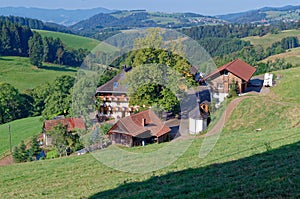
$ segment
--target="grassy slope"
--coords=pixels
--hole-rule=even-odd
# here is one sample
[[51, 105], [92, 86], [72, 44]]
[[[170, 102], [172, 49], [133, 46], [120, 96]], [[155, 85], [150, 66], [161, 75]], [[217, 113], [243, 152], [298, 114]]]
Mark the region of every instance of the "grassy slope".
[[47, 37], [60, 38], [64, 44], [65, 43], [67, 46], [67, 47], [74, 48], [74, 49], [85, 48], [89, 50], [91, 50], [97, 46], [100, 42], [97, 40], [90, 38], [80, 36], [76, 35], [69, 34], [57, 32], [41, 30], [34, 30], [38, 32], [43, 36], [41, 37]]
[[63, 33], [50, 31], [40, 30], [34, 30], [38, 32], [43, 36], [41, 37], [47, 37], [60, 38], [65, 45], [70, 48], [76, 49], [83, 48], [87, 49], [91, 51], [97, 47], [98, 52], [99, 51], [112, 52], [119, 50], [117, 48], [111, 45], [104, 42], [101, 42], [95, 39], [80, 36], [76, 35]]
[[299, 40], [300, 38], [300, 30], [288, 30], [280, 32], [277, 34], [268, 34], [264, 36], [260, 37], [258, 36], [254, 36], [243, 38], [243, 40], [248, 41], [250, 41], [252, 45], [258, 46], [256, 45], [261, 45], [265, 48], [269, 47], [274, 43], [278, 41], [281, 41], [283, 38], [291, 36], [298, 36]]
[[[35, 198], [48, 197], [53, 198], [58, 197], [75, 198], [92, 196], [98, 198], [129, 198], [164, 197], [177, 198], [222, 197], [239, 198], [243, 196], [255, 198], [278, 197], [300, 197], [300, 175], [299, 162], [300, 136], [299, 132], [300, 128], [296, 124], [300, 117], [299, 107], [300, 103], [299, 96], [295, 93], [300, 85], [298, 80], [300, 72], [300, 67], [279, 72], [283, 77], [277, 87], [273, 88], [271, 93], [265, 96], [255, 96], [241, 103], [231, 117], [212, 152], [205, 159], [200, 159], [198, 153], [204, 138], [196, 138], [187, 151], [176, 162], [165, 168], [155, 172], [144, 174], [133, 174], [116, 171], [96, 161], [90, 154], [81, 156], [14, 165], [0, 168], [0, 194], [2, 198], [20, 197]], [[144, 152], [156, 150], [166, 144], [159, 145], [150, 145], [143, 148], [134, 148], [129, 150], [137, 152], [141, 150]], [[255, 128], [262, 128], [261, 132], [256, 132]]]
[[287, 62], [297, 66], [300, 66], [300, 48], [295, 48], [293, 49], [287, 51], [287, 52], [271, 56], [263, 60], [263, 62], [267, 62], [268, 60], [273, 61], [274, 61], [279, 58], [280, 59], [285, 59]]
[[285, 20], [289, 19], [287, 20], [292, 20], [296, 21], [300, 19], [299, 13], [300, 11], [298, 8], [296, 12], [279, 11], [270, 11], [264, 12], [267, 14], [266, 18], [269, 19], [276, 20], [280, 20], [285, 19]]
[[10, 83], [21, 91], [23, 91], [26, 89], [31, 89], [43, 83], [53, 81], [57, 77], [63, 75], [74, 75], [78, 71], [74, 68], [68, 67], [51, 64], [44, 64], [43, 68], [38, 69], [34, 68], [30, 63], [28, 58], [18, 57], [0, 57], [0, 81]]
[[42, 130], [42, 124], [41, 117], [29, 117], [31, 118], [27, 118], [14, 121], [6, 124], [0, 125], [0, 158], [5, 153], [9, 151], [9, 144], [8, 139], [9, 141], [8, 130], [8, 125], [10, 125], [11, 132], [12, 138], [12, 146], [18, 145], [21, 141], [21, 140], [25, 140], [24, 141], [34, 135], [38, 135]]

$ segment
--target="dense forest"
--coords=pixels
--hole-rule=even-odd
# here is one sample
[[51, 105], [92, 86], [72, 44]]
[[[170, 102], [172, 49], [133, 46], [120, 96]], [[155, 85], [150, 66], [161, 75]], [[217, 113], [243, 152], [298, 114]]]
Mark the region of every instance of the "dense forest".
[[[297, 36], [283, 38], [281, 41], [275, 42], [265, 50], [262, 46], [252, 46], [250, 42], [244, 41], [240, 38], [251, 36], [263, 36], [269, 33], [272, 34], [277, 34], [279, 31], [291, 29], [300, 29], [300, 22], [288, 23], [281, 22], [270, 25], [261, 25], [259, 26], [255, 24], [232, 24], [213, 26], [202, 26], [182, 29], [181, 32], [198, 41], [213, 57], [217, 65], [220, 66], [237, 58], [241, 58], [250, 64], [257, 67], [257, 71], [256, 74], [260, 74], [277, 68], [278, 63], [258, 63], [262, 60], [270, 56], [284, 52], [289, 49], [299, 47], [299, 42]], [[290, 64], [280, 62], [283, 64], [282, 68], [289, 68], [293, 66]]]

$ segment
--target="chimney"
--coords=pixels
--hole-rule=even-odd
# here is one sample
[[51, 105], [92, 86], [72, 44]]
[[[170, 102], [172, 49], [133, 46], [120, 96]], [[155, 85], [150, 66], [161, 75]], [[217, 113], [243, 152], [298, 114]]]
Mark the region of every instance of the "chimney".
[[142, 126], [144, 127], [146, 124], [146, 118], [142, 118]]

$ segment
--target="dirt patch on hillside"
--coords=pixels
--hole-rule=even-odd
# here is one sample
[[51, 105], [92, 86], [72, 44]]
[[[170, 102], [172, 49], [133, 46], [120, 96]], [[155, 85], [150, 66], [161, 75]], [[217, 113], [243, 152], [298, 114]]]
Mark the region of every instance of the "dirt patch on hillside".
[[8, 156], [0, 160], [0, 166], [4, 166], [13, 164], [13, 160], [12, 156]]

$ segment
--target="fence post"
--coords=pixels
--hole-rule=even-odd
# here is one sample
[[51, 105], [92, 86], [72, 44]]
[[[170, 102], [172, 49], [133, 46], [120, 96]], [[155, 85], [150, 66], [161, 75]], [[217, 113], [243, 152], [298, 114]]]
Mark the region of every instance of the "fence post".
[[9, 141], [10, 153], [12, 153], [12, 144], [11, 133], [10, 124], [8, 124], [8, 129], [9, 137]]

